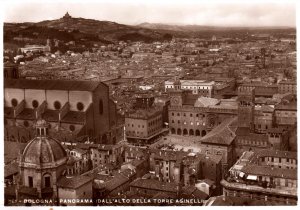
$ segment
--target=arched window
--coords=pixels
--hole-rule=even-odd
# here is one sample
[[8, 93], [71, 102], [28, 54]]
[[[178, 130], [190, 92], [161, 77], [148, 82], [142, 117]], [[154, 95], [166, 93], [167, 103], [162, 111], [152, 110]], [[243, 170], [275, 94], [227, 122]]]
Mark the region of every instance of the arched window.
[[77, 104], [77, 108], [80, 112], [81, 111], [84, 109], [84, 104], [80, 102], [78, 102]]
[[16, 107], [18, 104], [17, 98], [16, 100], [15, 98], [11, 100], [11, 103], [13, 107]]
[[28, 127], [29, 126], [29, 122], [25, 120], [23, 123], [25, 127]]
[[175, 134], [175, 128], [171, 128], [171, 133], [174, 134]]
[[69, 128], [72, 132], [73, 131], [75, 130], [75, 126], [74, 125], [70, 125]]
[[51, 187], [51, 178], [50, 174], [46, 174], [45, 176], [44, 174], [44, 187], [47, 188]]
[[37, 108], [39, 106], [39, 102], [37, 100], [33, 100], [32, 102], [32, 106], [35, 108]]
[[99, 114], [101, 114], [102, 116], [103, 112], [103, 103], [102, 99], [100, 99], [99, 104]]
[[57, 111], [58, 110], [61, 108], [61, 103], [59, 101], [55, 101], [54, 103], [54, 107]]

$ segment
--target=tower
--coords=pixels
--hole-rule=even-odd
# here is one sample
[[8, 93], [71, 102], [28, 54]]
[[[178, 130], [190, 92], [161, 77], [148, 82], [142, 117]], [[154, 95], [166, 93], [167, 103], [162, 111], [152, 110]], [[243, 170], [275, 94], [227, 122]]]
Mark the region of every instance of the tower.
[[262, 63], [264, 69], [266, 67], [265, 63], [265, 59], [266, 49], [265, 48], [261, 48], [261, 51]]
[[254, 105], [255, 97], [255, 88], [251, 88], [247, 90], [246, 90], [239, 88], [238, 89], [238, 102], [239, 100], [238, 109], [238, 127], [243, 128], [249, 128], [251, 132], [252, 131], [254, 127], [254, 111], [255, 103]]
[[177, 90], [181, 90], [181, 84], [180, 80], [176, 77], [175, 78], [174, 85], [174, 89]]

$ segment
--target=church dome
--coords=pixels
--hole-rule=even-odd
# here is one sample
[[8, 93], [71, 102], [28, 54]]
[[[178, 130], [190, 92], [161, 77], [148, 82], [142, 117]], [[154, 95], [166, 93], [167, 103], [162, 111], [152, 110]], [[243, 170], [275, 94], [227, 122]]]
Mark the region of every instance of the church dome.
[[22, 162], [26, 163], [37, 164], [37, 165], [45, 163], [50, 163], [59, 162], [60, 160], [64, 160], [67, 158], [67, 154], [63, 147], [62, 146], [57, 140], [47, 137], [35, 137], [25, 148], [23, 154]]
[[48, 133], [47, 128], [48, 130], [48, 123], [44, 120], [38, 120], [36, 124], [36, 126], [37, 134], [35, 138], [28, 143], [23, 152], [21, 162], [32, 165], [32, 164], [37, 165], [46, 164], [51, 163], [58, 164], [61, 162], [65, 162], [67, 159], [67, 154], [60, 142], [52, 138], [47, 135]]

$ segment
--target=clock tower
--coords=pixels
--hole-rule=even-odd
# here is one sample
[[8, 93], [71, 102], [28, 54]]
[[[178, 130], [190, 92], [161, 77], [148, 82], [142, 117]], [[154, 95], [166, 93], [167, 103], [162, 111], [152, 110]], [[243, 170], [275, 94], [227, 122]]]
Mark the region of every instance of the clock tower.
[[183, 91], [181, 90], [173, 90], [175, 91], [171, 91], [170, 94], [170, 102], [171, 106], [182, 106], [183, 102]]

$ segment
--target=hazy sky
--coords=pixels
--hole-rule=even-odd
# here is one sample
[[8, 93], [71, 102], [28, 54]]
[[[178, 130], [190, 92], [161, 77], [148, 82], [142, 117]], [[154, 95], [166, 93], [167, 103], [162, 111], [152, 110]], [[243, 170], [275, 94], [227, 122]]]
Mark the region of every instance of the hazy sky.
[[258, 1], [248, 0], [246, 4], [241, 1], [230, 1], [226, 0], [227, 4], [221, 1], [217, 1], [208, 0], [204, 1], [188, 0], [147, 0], [117, 0], [113, 1], [105, 0], [94, 1], [88, 0], [76, 1], [66, 0], [62, 1], [58, 0], [46, 1], [10, 0], [3, 3], [3, 18], [5, 22], [36, 22], [49, 19], [56, 19], [61, 17], [68, 11], [71, 16], [95, 19], [100, 20], [107, 20], [125, 24], [138, 24], [143, 22], [158, 23], [210, 25], [223, 26], [296, 26], [296, 8], [295, 1], [280, 1], [285, 3], [281, 3], [275, 0], [271, 1]]

